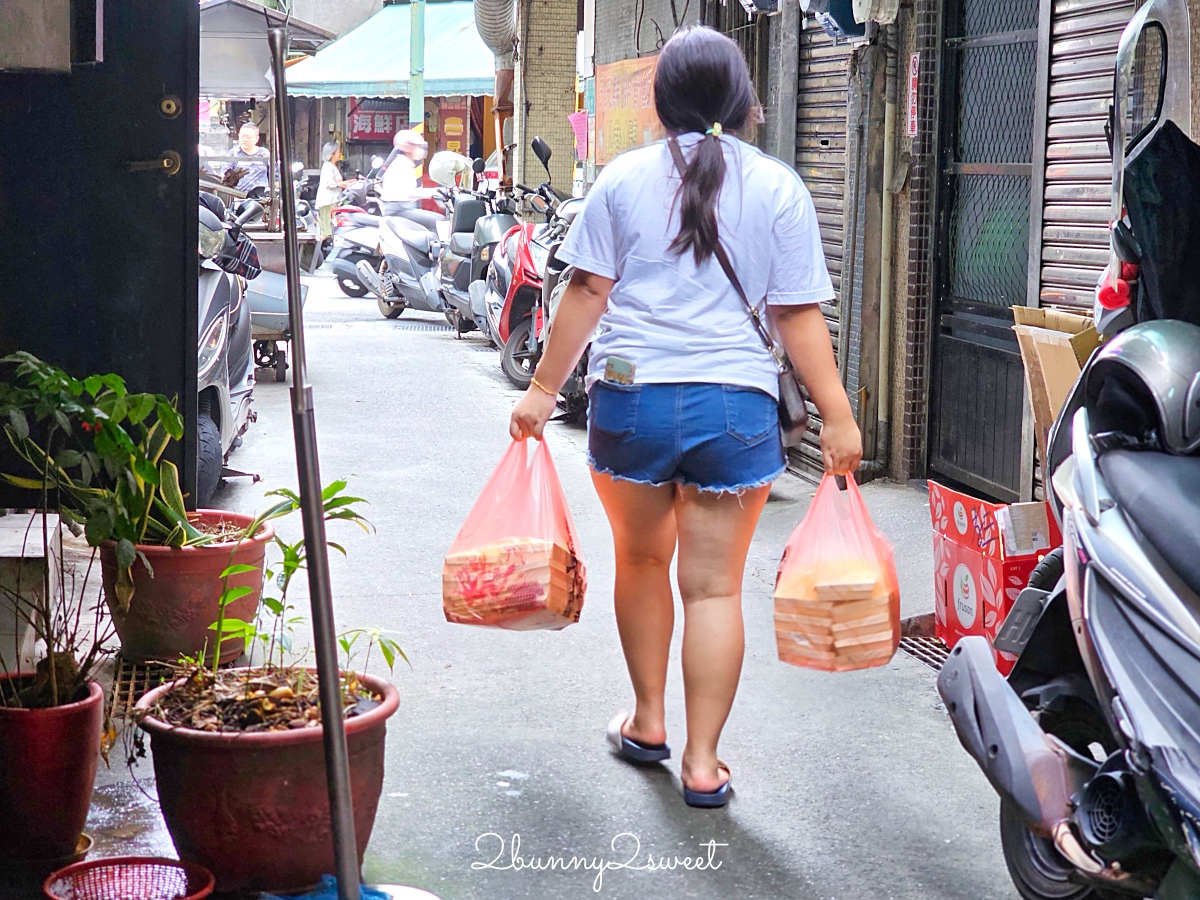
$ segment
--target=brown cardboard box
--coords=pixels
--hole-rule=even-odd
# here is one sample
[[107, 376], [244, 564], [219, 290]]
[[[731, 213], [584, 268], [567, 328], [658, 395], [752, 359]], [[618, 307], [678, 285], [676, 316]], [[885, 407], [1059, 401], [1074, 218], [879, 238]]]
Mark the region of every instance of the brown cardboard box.
[[1090, 317], [1058, 309], [1015, 306], [1013, 310], [1017, 337], [1025, 369], [1026, 383], [1034, 418], [1035, 432], [1040, 460], [1044, 461], [1049, 431], [1078, 378], [1083, 366], [1099, 343], [1099, 338]]

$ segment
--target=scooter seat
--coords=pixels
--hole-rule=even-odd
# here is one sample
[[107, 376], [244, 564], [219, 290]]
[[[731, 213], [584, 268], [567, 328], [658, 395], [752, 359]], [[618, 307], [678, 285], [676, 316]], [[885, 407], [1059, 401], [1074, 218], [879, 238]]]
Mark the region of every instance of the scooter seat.
[[381, 220], [380, 216], [369, 214], [370, 213], [353, 213], [349, 214], [349, 220], [352, 224], [364, 226], [378, 226]]
[[472, 255], [474, 239], [473, 233], [454, 233], [451, 237], [449, 244], [449, 249], [451, 254], [462, 257], [468, 257]]
[[421, 254], [429, 254], [433, 237], [430, 232], [409, 220], [397, 217], [389, 217], [384, 219], [381, 227], [386, 228], [397, 236], [401, 241]]
[[1135, 524], [1149, 543], [1191, 590], [1200, 595], [1200, 508], [1200, 457], [1171, 455], [1163, 453], [1125, 450], [1112, 450], [1100, 456], [1099, 467], [1115, 499], [1128, 518]]

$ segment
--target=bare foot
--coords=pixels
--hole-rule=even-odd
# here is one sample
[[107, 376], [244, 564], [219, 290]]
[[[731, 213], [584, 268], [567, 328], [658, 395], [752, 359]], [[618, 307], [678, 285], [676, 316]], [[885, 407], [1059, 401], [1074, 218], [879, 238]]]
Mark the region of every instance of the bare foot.
[[684, 786], [690, 790], [701, 793], [711, 793], [717, 791], [723, 785], [730, 780], [731, 774], [729, 769], [714, 756], [704, 760], [689, 758], [686, 749], [681, 762], [681, 780]]

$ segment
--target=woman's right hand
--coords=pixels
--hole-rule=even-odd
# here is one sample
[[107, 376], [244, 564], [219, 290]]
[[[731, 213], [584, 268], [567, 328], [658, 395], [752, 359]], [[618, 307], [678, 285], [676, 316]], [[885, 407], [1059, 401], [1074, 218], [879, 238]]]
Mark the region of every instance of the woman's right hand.
[[861, 461], [863, 451], [861, 434], [857, 425], [852, 416], [823, 421], [820, 433], [820, 443], [825, 469], [828, 474], [839, 475], [850, 474], [857, 470]]
[[510, 420], [510, 433], [514, 440], [523, 440], [530, 437], [541, 441], [545, 425], [557, 410], [557, 397], [547, 393], [532, 385], [514, 408]]

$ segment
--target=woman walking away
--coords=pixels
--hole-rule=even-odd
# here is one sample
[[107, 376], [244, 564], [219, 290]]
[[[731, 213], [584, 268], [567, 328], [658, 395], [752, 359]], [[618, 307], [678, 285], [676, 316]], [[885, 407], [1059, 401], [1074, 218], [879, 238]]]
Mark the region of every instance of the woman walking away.
[[539, 437], [556, 407], [556, 395], [600, 323], [604, 328], [593, 344], [589, 373], [589, 456], [595, 485], [611, 524], [616, 552], [615, 612], [636, 703], [632, 716], [618, 714], [608, 731], [618, 756], [635, 763], [668, 759], [663, 698], [675, 609], [668, 570], [676, 550], [678, 583], [684, 614], [682, 656], [687, 732], [680, 771], [686, 802], [692, 806], [724, 806], [730, 791], [730, 768], [718, 759], [718, 742], [737, 689], [744, 651], [741, 587], [748, 548], [771, 483], [786, 470], [777, 412], [778, 368], [719, 259], [723, 251], [747, 296], [769, 318], [822, 416], [821, 446], [827, 471], [850, 473], [861, 460], [861, 439], [838, 374], [820, 302], [834, 299], [810, 194], [792, 170], [733, 136], [758, 108], [746, 64], [732, 40], [701, 26], [675, 34], [660, 53], [654, 85], [656, 111], [670, 138], [621, 155], [602, 171], [558, 256], [576, 267], [532, 385], [514, 410], [510, 427], [514, 438]]

